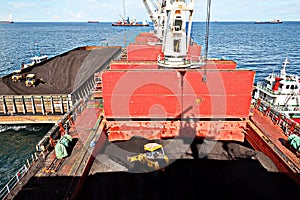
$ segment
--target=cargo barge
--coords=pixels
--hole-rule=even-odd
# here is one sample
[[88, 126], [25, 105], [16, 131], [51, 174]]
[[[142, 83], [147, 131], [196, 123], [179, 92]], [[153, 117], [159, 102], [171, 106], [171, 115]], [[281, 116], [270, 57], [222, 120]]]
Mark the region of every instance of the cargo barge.
[[24, 81], [12, 81], [13, 74], [8, 74], [0, 79], [1, 94], [0, 95], [0, 124], [13, 124], [24, 123], [22, 124], [57, 122], [50, 119], [56, 116], [61, 116], [68, 112], [78, 100], [82, 99], [87, 96], [94, 88], [94, 74], [108, 67], [111, 60], [120, 54], [122, 47], [93, 46], [79, 47], [29, 67], [22, 69], [20, 75], [34, 74], [36, 78], [35, 87], [27, 87]]
[[[154, 33], [140, 33], [134, 42], [121, 51], [117, 50], [118, 55], [108, 61], [109, 65], [93, 74], [93, 88], [76, 101], [71, 108], [37, 146], [41, 156], [35, 170], [30, 170], [27, 176], [8, 194], [7, 198], [22, 199], [31, 198], [56, 199], [96, 199], [100, 198], [145, 199], [161, 198], [184, 199], [197, 199], [207, 193], [215, 198], [241, 199], [279, 199], [299, 196], [299, 158], [278, 141], [287, 139], [277, 131], [277, 126], [269, 122], [267, 116], [262, 116], [257, 107], [250, 109], [255, 71], [236, 68], [237, 63], [232, 60], [210, 59], [202, 56], [202, 47], [190, 39], [191, 24], [194, 11], [194, 1], [168, 1], [160, 5]], [[157, 143], [161, 145], [169, 161], [169, 165], [161, 165], [159, 160], [151, 160], [148, 153], [157, 153], [142, 148], [149, 143]], [[60, 144], [64, 135], [69, 135], [73, 138], [69, 144], [68, 155], [61, 159], [55, 151], [56, 144]], [[159, 163], [159, 169], [153, 168], [153, 163]], [[165, 33], [169, 37], [162, 37]], [[185, 20], [186, 13], [189, 17]]]

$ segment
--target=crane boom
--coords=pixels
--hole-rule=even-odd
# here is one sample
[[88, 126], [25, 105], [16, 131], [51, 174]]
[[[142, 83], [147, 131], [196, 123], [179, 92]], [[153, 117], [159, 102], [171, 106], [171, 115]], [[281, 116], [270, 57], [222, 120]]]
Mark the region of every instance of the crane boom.
[[155, 35], [160, 41], [161, 42], [163, 38], [164, 22], [166, 18], [165, 8], [166, 4], [166, 0], [143, 0], [143, 2], [148, 13], [150, 18], [152, 21], [154, 25], [154, 33]]
[[[153, 9], [150, 8], [150, 6], [147, 0], [143, 0], [144, 5], [149, 15], [149, 16], [153, 23], [157, 22], [156, 21], [155, 16], [155, 12], [151, 10]], [[156, 7], [158, 6], [154, 4], [156, 3], [152, 0], [151, 1], [153, 6]]]

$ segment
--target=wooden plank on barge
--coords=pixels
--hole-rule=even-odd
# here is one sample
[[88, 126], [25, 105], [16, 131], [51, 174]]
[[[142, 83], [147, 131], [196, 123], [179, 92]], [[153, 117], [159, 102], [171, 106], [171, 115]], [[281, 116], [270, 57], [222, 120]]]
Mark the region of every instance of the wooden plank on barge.
[[62, 116], [62, 115], [22, 115], [9, 115], [5, 116], [0, 116], [0, 125], [12, 125], [29, 124], [53, 124], [60, 120]]

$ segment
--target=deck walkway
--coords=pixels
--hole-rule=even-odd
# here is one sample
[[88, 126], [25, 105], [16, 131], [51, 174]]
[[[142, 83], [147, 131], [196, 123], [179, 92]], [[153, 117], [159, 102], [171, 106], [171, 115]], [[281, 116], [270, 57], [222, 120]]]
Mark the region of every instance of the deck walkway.
[[281, 172], [289, 174], [300, 186], [300, 158], [297, 157], [295, 153], [290, 150], [287, 145], [287, 141], [288, 137], [281, 128], [273, 123], [271, 119], [264, 115], [260, 112], [254, 108], [253, 115], [250, 121], [248, 122], [247, 139], [253, 147], [260, 151], [264, 152], [266, 155], [270, 157], [277, 166]]
[[47, 168], [56, 158], [54, 150], [49, 153], [43, 161], [42, 167], [40, 167], [35, 174], [32, 174], [29, 180], [15, 196], [14, 199], [33, 199], [38, 196], [41, 199], [70, 199], [74, 194], [74, 190], [80, 182], [82, 178], [91, 165], [91, 159], [97, 147], [91, 145], [92, 141], [99, 142], [97, 141], [106, 138], [101, 136], [103, 133], [103, 124], [100, 115], [102, 109], [99, 103], [95, 102], [89, 102], [86, 108], [76, 120], [69, 131], [69, 135], [71, 135], [73, 140], [70, 146], [70, 155], [66, 157], [56, 171], [46, 171]]

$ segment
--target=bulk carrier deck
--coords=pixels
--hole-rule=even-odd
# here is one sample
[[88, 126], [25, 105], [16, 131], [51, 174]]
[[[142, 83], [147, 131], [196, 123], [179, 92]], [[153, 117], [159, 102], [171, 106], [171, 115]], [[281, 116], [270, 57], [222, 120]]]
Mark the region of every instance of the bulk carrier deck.
[[[121, 49], [115, 47], [115, 60], [110, 54], [107, 67], [98, 68], [91, 76], [93, 88], [79, 90], [71, 96], [82, 95], [79, 101], [75, 103], [56, 125], [51, 133], [62, 135], [68, 133], [72, 138], [68, 156], [52, 165], [57, 160], [53, 151], [49, 151], [43, 160], [41, 157], [28, 173], [7, 197], [17, 199], [160, 199], [197, 199], [208, 195], [212, 198], [243, 199], [280, 199], [293, 198], [300, 195], [299, 184], [299, 159], [289, 153], [276, 154], [284, 148], [277, 141], [278, 135], [268, 139], [268, 133], [276, 129], [255, 111], [252, 117], [250, 111], [252, 93], [255, 71], [244, 69], [236, 69], [236, 63], [231, 60], [201, 59], [201, 46], [191, 41], [189, 36], [191, 26], [185, 28], [184, 12], [190, 13], [189, 24], [191, 23], [194, 6], [194, 1], [175, 1], [168, 1], [157, 6], [162, 10], [155, 11], [161, 16], [157, 24], [166, 27], [166, 32], [159, 26], [155, 28], [155, 33], [139, 33], [134, 43], [128, 45], [120, 56]], [[142, 162], [132, 163], [128, 157], [142, 154], [144, 145], [154, 142], [162, 145], [170, 163], [156, 170]], [[55, 134], [49, 134], [38, 146], [42, 148]], [[48, 112], [54, 114], [53, 105], [50, 100]], [[56, 101], [58, 112], [67, 104], [60, 104]], [[99, 61], [96, 55], [95, 66], [102, 66]], [[289, 161], [279, 160], [285, 156], [292, 159]], [[283, 167], [283, 162], [293, 162], [294, 165], [288, 164]], [[15, 111], [14, 105], [12, 100], [10, 110]], [[94, 88], [97, 95], [89, 95]], [[40, 113], [47, 113], [40, 106]], [[168, 37], [158, 37], [164, 33]], [[175, 23], [162, 24], [170, 21]], [[86, 59], [87, 64], [91, 59]]]

